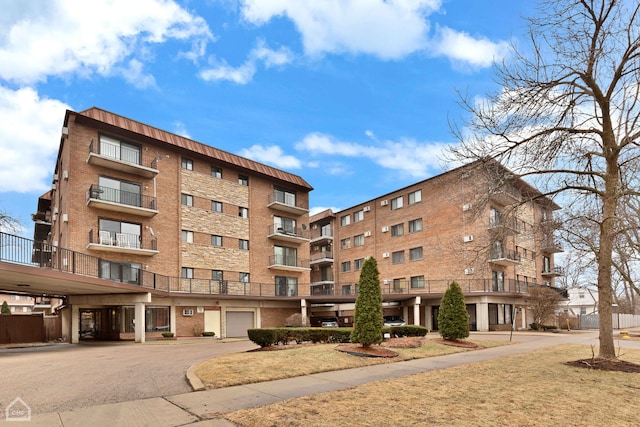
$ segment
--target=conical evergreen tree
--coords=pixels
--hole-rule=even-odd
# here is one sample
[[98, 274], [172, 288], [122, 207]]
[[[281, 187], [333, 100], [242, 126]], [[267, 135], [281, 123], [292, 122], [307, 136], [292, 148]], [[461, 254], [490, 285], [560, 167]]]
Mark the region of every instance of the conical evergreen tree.
[[365, 260], [360, 276], [358, 286], [358, 292], [355, 305], [355, 314], [354, 327], [351, 337], [351, 342], [360, 344], [365, 347], [382, 342], [383, 315], [382, 312], [382, 296], [376, 259], [371, 257]]
[[439, 310], [438, 317], [438, 327], [440, 335], [445, 339], [450, 340], [457, 340], [469, 337], [469, 318], [465, 303], [463, 292], [457, 282], [453, 281], [443, 296]]
[[12, 314], [7, 302], [8, 301], [3, 301], [0, 311], [0, 314]]

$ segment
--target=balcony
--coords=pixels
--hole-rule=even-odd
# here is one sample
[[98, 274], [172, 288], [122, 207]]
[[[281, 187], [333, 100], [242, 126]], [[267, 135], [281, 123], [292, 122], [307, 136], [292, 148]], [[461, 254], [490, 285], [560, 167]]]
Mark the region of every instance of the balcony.
[[561, 244], [556, 241], [552, 239], [544, 239], [541, 244], [541, 252], [549, 254], [558, 253], [563, 252], [563, 248]]
[[333, 241], [333, 237], [332, 235], [322, 234], [319, 235], [316, 230], [316, 233], [312, 233], [310, 242], [311, 244], [320, 246], [321, 245], [331, 244]]
[[553, 277], [564, 276], [564, 268], [560, 266], [554, 266], [553, 268], [545, 267], [541, 273], [543, 277]]
[[[156, 157], [149, 157], [144, 155], [142, 151], [103, 142], [102, 144], [92, 140], [89, 146], [89, 155], [87, 159], [87, 163], [94, 165], [116, 170], [143, 177], [152, 178], [156, 176], [159, 172], [157, 168], [157, 161]], [[148, 166], [143, 165], [148, 164]]]
[[134, 234], [118, 233], [103, 230], [99, 231], [91, 230], [89, 233], [89, 243], [86, 249], [107, 252], [111, 252], [145, 256], [152, 256], [158, 253], [157, 246], [157, 240], [154, 238], [147, 242], [139, 235]]
[[519, 233], [517, 225], [517, 222], [515, 218], [490, 218], [489, 229], [492, 233], [502, 236], [514, 235]]
[[282, 227], [270, 226], [268, 233], [268, 238], [279, 241], [294, 243], [300, 244], [309, 241], [309, 233], [307, 230], [303, 230], [297, 227], [286, 226]]
[[504, 266], [509, 266], [516, 265], [520, 264], [521, 260], [521, 256], [517, 252], [510, 250], [502, 250], [492, 249], [490, 253], [489, 262], [493, 264]]
[[287, 197], [288, 195], [280, 192], [276, 192], [269, 195], [268, 198], [268, 202], [267, 206], [270, 208], [296, 215], [302, 215], [308, 213], [308, 209], [298, 202], [295, 197]]
[[277, 255], [273, 255], [269, 257], [269, 263], [268, 268], [274, 270], [292, 271], [295, 272], [310, 271], [309, 260], [302, 260], [297, 258], [293, 256]]
[[136, 193], [124, 191], [107, 187], [103, 187], [96, 185], [91, 185], [87, 193], [87, 206], [94, 208], [118, 212], [145, 217], [152, 217], [158, 214], [155, 197], [143, 195]]
[[490, 189], [489, 192], [489, 199], [494, 202], [500, 205], [504, 206], [508, 206], [518, 202], [521, 200], [521, 195], [519, 190], [513, 186], [508, 184], [503, 184]]
[[324, 251], [320, 252], [311, 254], [310, 260], [310, 264], [316, 266], [331, 264], [334, 262], [334, 257], [332, 251]]

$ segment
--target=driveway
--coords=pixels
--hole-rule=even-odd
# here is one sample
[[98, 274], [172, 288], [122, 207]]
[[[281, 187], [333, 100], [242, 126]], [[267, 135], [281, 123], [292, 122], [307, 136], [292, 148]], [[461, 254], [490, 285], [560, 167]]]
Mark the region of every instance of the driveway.
[[135, 344], [130, 342], [65, 344], [51, 346], [9, 349], [0, 349], [0, 376], [2, 383], [0, 390], [0, 410], [4, 410], [15, 398], [20, 397], [31, 409], [33, 414], [71, 410], [97, 405], [178, 394], [192, 391], [185, 378], [186, 371], [191, 365], [225, 353], [241, 352], [257, 347], [249, 341], [224, 342], [207, 339], [191, 340], [160, 341]]

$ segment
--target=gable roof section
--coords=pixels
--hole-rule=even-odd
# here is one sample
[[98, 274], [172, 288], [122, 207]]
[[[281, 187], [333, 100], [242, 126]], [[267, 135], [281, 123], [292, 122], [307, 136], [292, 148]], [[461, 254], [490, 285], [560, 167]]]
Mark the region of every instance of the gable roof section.
[[274, 178], [299, 187], [309, 192], [314, 188], [299, 176], [240, 156], [213, 147], [145, 124], [95, 107], [79, 112], [67, 111], [66, 123], [69, 115], [73, 114], [84, 117], [131, 132], [195, 153], [205, 156], [269, 177]]

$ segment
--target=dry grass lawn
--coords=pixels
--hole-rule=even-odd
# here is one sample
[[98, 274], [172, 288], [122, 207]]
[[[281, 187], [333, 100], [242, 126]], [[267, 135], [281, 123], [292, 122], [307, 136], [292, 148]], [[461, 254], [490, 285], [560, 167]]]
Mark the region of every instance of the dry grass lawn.
[[[346, 390], [318, 394], [253, 409], [224, 414], [225, 418], [242, 426], [403, 426], [426, 425], [459, 426], [551, 426], [560, 425], [583, 426], [636, 426], [640, 424], [640, 374], [609, 372], [569, 367], [564, 362], [591, 357], [591, 347], [565, 345], [535, 352], [394, 379], [376, 382]], [[622, 359], [640, 364], [640, 350], [623, 350]], [[287, 370], [301, 364], [283, 364]]]
[[[207, 388], [211, 389], [294, 377], [323, 372], [332, 371], [420, 358], [430, 357], [470, 350], [468, 349], [438, 344], [427, 338], [421, 348], [393, 348], [400, 356], [393, 358], [377, 358], [357, 357], [335, 350], [336, 344], [303, 345], [296, 348], [279, 351], [264, 351], [239, 353], [220, 356], [202, 363], [196, 366], [195, 373]], [[508, 344], [508, 342], [500, 341], [475, 340], [469, 339], [484, 348]]]

